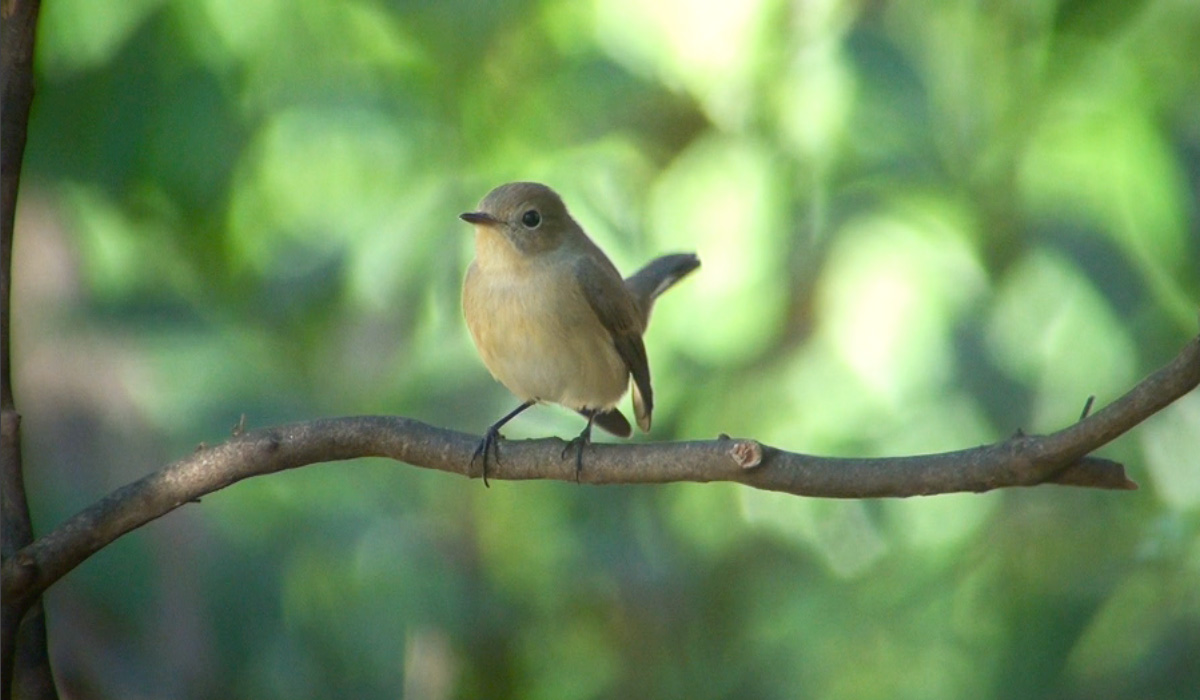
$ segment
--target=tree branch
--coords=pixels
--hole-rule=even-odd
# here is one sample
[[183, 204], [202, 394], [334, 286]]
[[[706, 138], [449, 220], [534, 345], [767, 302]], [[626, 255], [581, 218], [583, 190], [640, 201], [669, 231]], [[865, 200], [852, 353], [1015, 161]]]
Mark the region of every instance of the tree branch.
[[[734, 481], [752, 487], [808, 496], [843, 498], [899, 497], [957, 492], [981, 492], [997, 488], [1048, 483], [1111, 489], [1136, 489], [1119, 463], [1084, 455], [1111, 441], [1200, 384], [1200, 337], [1191, 340], [1176, 358], [1107, 407], [1062, 430], [1045, 436], [1018, 435], [998, 443], [942, 454], [876, 459], [826, 458], [786, 452], [749, 440], [728, 438], [706, 441], [592, 446], [586, 450], [582, 480], [594, 484]], [[247, 432], [214, 447], [201, 447], [195, 453], [116, 491], [19, 552], [2, 566], [2, 594], [6, 601], [30, 601], [89, 556], [122, 535], [186, 503], [247, 478], [316, 463], [373, 456], [390, 458], [417, 466], [469, 476], [479, 475], [470, 460], [480, 438], [400, 417], [366, 416], [317, 420]], [[574, 459], [562, 459], [563, 441], [553, 438], [502, 443], [502, 460], [489, 468], [490, 479], [575, 479]]]
[[[33, 61], [37, 19], [40, 7], [38, 0], [3, 0], [0, 10], [3, 22], [0, 28], [0, 81], [3, 85], [0, 100], [0, 258], [0, 391], [0, 510], [3, 526], [0, 532], [0, 556], [6, 564], [15, 552], [33, 540], [33, 533], [24, 486], [19, 415], [12, 390], [10, 346], [11, 273], [16, 204], [26, 140], [28, 120], [33, 97]], [[0, 697], [11, 698], [14, 683], [25, 698], [57, 698], [47, 650], [44, 615], [39, 602], [28, 616], [29, 601], [13, 607], [6, 599], [0, 607]]]

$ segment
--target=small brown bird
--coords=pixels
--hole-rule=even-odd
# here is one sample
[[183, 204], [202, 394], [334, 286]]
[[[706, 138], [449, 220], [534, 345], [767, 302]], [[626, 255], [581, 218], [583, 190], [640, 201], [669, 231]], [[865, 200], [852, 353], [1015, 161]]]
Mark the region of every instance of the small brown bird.
[[485, 485], [490, 450], [499, 461], [499, 428], [537, 402], [558, 403], [587, 417], [587, 426], [563, 451], [564, 459], [573, 444], [576, 448], [576, 480], [581, 469], [583, 448], [589, 444], [593, 423], [618, 437], [630, 437], [632, 427], [616, 406], [632, 382], [635, 419], [643, 432], [650, 430], [653, 401], [649, 367], [642, 338], [655, 298], [701, 264], [695, 254], [676, 254], [657, 258], [624, 281], [615, 266], [571, 217], [560, 197], [549, 186], [517, 181], [495, 188], [482, 200], [477, 211], [462, 214], [460, 218], [474, 225], [476, 256], [466, 274], [463, 292], [463, 311], [474, 343], [491, 374], [524, 402], [489, 428], [471, 460], [482, 457]]

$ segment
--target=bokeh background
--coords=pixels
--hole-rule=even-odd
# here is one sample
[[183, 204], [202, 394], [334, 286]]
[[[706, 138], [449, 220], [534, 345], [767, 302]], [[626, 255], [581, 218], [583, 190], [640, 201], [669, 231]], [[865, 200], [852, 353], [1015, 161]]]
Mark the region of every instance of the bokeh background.
[[[647, 339], [659, 406], [651, 440], [746, 435], [792, 450], [834, 455], [894, 455], [960, 448], [1072, 423], [1090, 394], [1107, 403], [1166, 360], [1197, 331], [1200, 267], [1200, 5], [1193, 0], [948, 2], [550, 0], [502, 3], [360, 0], [45, 0], [41, 16], [34, 106], [16, 238], [13, 350], [34, 524], [42, 532], [108, 492], [228, 433], [243, 414], [250, 427], [332, 415], [394, 413], [477, 434], [515, 403], [475, 357], [459, 312], [459, 281], [472, 255], [470, 229], [456, 218], [499, 182], [531, 178], [557, 187], [586, 228], [625, 272], [660, 252], [696, 250], [705, 266], [660, 303]], [[1194, 392], [1101, 452], [1128, 465], [1141, 490], [1115, 494], [1053, 487], [894, 501], [812, 501], [723, 485], [592, 487], [560, 483], [482, 483], [378, 460], [323, 465], [243, 482], [122, 538], [55, 585], [47, 599], [54, 664], [70, 698], [921, 698], [1200, 698], [1200, 397]], [[510, 438], [576, 434], [578, 418], [552, 406], [528, 412], [505, 431]]]

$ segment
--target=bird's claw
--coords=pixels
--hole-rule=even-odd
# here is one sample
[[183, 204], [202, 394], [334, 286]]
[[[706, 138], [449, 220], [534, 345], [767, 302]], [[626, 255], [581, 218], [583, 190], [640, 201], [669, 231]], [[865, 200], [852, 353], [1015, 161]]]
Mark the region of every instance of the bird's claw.
[[585, 434], [581, 434], [568, 442], [561, 453], [561, 459], [566, 459], [569, 452], [574, 448], [575, 452], [575, 480], [579, 484], [582, 467], [582, 460], [584, 447], [591, 444], [590, 435]]
[[490, 428], [485, 433], [483, 438], [475, 450], [470, 463], [473, 465], [477, 459], [482, 458], [482, 477], [485, 487], [490, 487], [488, 480], [488, 471], [489, 453], [494, 455], [495, 462], [498, 466], [501, 462], [499, 447], [499, 442], [502, 438], [498, 429]]

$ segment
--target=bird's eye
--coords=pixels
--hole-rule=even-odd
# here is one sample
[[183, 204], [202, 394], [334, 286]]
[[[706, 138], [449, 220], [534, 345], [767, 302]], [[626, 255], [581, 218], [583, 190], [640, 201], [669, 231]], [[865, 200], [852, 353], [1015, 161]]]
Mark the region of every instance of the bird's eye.
[[541, 222], [541, 217], [538, 211], [533, 209], [525, 211], [522, 216], [521, 221], [524, 226], [530, 229], [537, 228]]

